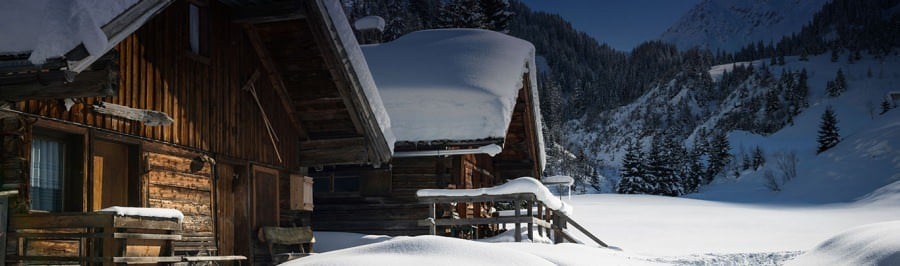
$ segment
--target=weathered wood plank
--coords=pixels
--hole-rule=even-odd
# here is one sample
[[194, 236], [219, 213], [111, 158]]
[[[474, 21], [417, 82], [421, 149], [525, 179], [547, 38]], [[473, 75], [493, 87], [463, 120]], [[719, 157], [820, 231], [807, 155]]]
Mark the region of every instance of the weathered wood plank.
[[204, 176], [161, 170], [155, 170], [148, 173], [149, 181], [151, 185], [156, 185], [185, 188], [202, 191], [212, 191], [212, 182], [208, 177]]
[[117, 94], [118, 88], [118, 71], [111, 69], [102, 69], [104, 70], [88, 71], [78, 74], [73, 82], [67, 82], [65, 76], [74, 74], [68, 74], [63, 71], [42, 72], [39, 74], [32, 74], [7, 77], [0, 79], [0, 99], [11, 101], [17, 101], [29, 99], [54, 99], [113, 96]]

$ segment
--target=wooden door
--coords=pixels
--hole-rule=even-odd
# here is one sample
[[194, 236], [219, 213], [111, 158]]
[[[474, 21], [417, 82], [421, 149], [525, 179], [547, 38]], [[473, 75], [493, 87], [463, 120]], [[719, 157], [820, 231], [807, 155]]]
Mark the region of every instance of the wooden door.
[[217, 202], [217, 210], [219, 213], [219, 239], [220, 255], [242, 255], [247, 257], [250, 261], [250, 265], [253, 265], [252, 247], [254, 232], [251, 231], [251, 219], [249, 207], [250, 197], [250, 181], [245, 167], [223, 163], [217, 164], [218, 178], [216, 181], [216, 189], [218, 197]]
[[279, 174], [277, 170], [265, 167], [253, 166], [253, 189], [254, 193], [253, 202], [254, 225], [253, 227], [255, 231], [264, 226], [278, 226], [279, 214], [279, 199], [278, 180]]
[[[112, 142], [98, 140], [93, 142], [92, 207], [93, 211], [113, 206], [129, 206], [129, 195], [131, 174], [130, 167], [131, 162], [129, 149], [128, 145]], [[135, 186], [140, 185], [136, 183]]]

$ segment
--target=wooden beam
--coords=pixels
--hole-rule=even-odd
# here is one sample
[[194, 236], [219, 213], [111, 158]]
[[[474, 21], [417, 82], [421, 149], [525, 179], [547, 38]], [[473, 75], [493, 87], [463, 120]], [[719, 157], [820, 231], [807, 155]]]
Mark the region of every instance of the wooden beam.
[[93, 105], [92, 110], [97, 113], [105, 114], [129, 120], [140, 122], [148, 126], [163, 126], [172, 124], [175, 121], [169, 116], [162, 112], [151, 110], [133, 108], [116, 104], [103, 102], [98, 103]]
[[361, 137], [354, 138], [333, 139], [319, 140], [303, 141], [299, 143], [300, 151], [308, 151], [322, 149], [327, 149], [352, 146], [363, 146], [365, 143], [365, 139]]
[[22, 75], [3, 76], [0, 80], [0, 99], [10, 101], [17, 101], [31, 99], [43, 100], [54, 99], [117, 96], [118, 86], [118, 70], [109, 69], [99, 70], [81, 72], [73, 82], [67, 82], [65, 71], [57, 71], [33, 73]]
[[299, 122], [295, 115], [289, 94], [288, 94], [280, 73], [274, 61], [259, 35], [256, 27], [250, 24], [244, 25], [244, 28], [246, 33], [263, 66], [266, 75], [274, 89], [285, 111], [285, 113], [291, 123], [298, 132], [302, 139], [308, 140], [308, 135]]
[[253, 6], [237, 8], [236, 14], [234, 16], [233, 22], [237, 23], [256, 24], [291, 20], [304, 19], [306, 18], [305, 11], [304, 13], [300, 1], [279, 1], [275, 2]]

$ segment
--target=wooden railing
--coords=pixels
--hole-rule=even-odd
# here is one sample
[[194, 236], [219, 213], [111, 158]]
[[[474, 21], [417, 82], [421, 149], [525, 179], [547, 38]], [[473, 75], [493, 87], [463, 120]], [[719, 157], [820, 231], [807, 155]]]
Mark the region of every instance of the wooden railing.
[[[511, 194], [468, 196], [418, 196], [420, 202], [429, 204], [429, 217], [418, 222], [419, 226], [429, 226], [431, 235], [437, 234], [437, 226], [486, 225], [514, 224], [514, 238], [516, 242], [521, 242], [522, 223], [526, 224], [527, 228], [526, 232], [529, 239], [534, 239], [534, 226], [538, 226], [538, 234], [542, 237], [545, 233], [548, 237], [552, 236], [554, 243], [573, 242], [579, 242], [567, 233], [567, 229], [569, 223], [602, 247], [608, 247], [608, 245], [595, 236], [582, 226], [563, 213], [550, 209], [532, 193], [515, 193]], [[436, 212], [438, 204], [461, 203], [471, 203], [483, 202], [512, 202], [514, 216], [500, 216], [485, 218], [467, 218], [463, 219], [449, 218], [438, 218]], [[524, 206], [524, 216], [522, 207]]]
[[174, 242], [182, 240], [180, 233], [182, 227], [180, 221], [174, 218], [164, 218], [133, 216], [121, 216], [108, 212], [92, 212], [90, 213], [48, 213], [14, 214], [9, 217], [8, 236], [9, 243], [14, 243], [15, 247], [7, 250], [6, 263], [15, 263], [67, 264], [76, 263], [83, 265], [96, 264], [108, 265], [115, 264], [148, 263], [168, 263], [222, 260], [246, 260], [241, 256], [176, 256]]

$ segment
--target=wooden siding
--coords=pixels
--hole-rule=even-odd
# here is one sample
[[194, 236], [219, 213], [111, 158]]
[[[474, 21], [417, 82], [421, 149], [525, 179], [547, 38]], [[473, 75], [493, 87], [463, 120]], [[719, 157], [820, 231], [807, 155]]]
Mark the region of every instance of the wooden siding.
[[[231, 23], [230, 10], [216, 1], [210, 1], [210, 48], [208, 58], [193, 54], [188, 49], [187, 1], [177, 1], [115, 47], [119, 54], [119, 90], [117, 96], [86, 98], [68, 111], [57, 101], [27, 101], [19, 103], [16, 108], [25, 112], [177, 145], [193, 150], [214, 153], [230, 157], [290, 168], [297, 160], [297, 132], [288, 122], [279, 120], [278, 114], [285, 112], [272, 88], [267, 81], [257, 81], [255, 87], [280, 141], [278, 147], [284, 161], [278, 161], [264, 124], [259, 108], [249, 92], [241, 89], [253, 71], [259, 68], [259, 62], [240, 25]], [[146, 126], [142, 124], [92, 112], [90, 106], [99, 102], [107, 102], [135, 108], [161, 111], [174, 118], [175, 122], [168, 126]]]

